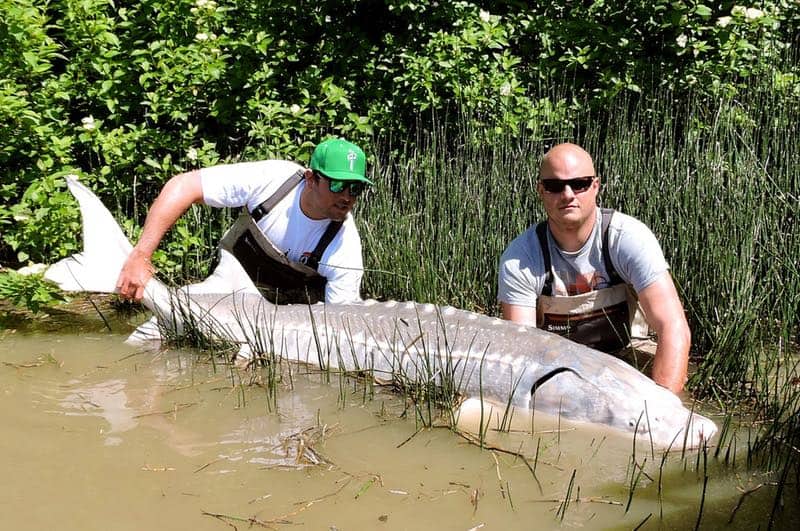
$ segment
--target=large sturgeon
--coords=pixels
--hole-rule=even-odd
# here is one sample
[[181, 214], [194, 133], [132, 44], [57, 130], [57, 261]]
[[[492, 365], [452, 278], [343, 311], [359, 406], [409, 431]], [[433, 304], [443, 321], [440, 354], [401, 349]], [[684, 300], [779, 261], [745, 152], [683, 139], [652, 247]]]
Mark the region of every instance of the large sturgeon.
[[[366, 302], [343, 305], [272, 305], [260, 296], [231, 256], [223, 256], [222, 264], [206, 282], [174, 290], [154, 278], [147, 284], [143, 303], [165, 326], [182, 327], [188, 317], [206, 333], [242, 345], [242, 353], [270, 351], [286, 359], [350, 371], [370, 371], [379, 380], [423, 382], [455, 386], [464, 397], [479, 397], [504, 407], [513, 406], [517, 415], [540, 411], [576, 421], [606, 425], [663, 448], [698, 447], [718, 430], [712, 421], [685, 408], [679, 398], [619, 359], [539, 329], [450, 307], [410, 302]], [[118, 274], [132, 247], [103, 203], [74, 177], [67, 177], [69, 189], [79, 202], [83, 221], [84, 251], [52, 265], [45, 275], [67, 291], [114, 292]], [[153, 326], [136, 331], [132, 337], [152, 335]]]

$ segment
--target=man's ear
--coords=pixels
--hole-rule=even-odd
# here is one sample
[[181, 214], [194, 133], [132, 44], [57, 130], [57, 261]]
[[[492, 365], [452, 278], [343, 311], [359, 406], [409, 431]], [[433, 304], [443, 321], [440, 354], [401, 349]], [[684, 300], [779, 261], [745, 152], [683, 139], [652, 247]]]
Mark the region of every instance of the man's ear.
[[310, 186], [311, 184], [315, 182], [314, 173], [313, 175], [313, 170], [307, 168], [305, 171], [304, 176], [306, 186]]

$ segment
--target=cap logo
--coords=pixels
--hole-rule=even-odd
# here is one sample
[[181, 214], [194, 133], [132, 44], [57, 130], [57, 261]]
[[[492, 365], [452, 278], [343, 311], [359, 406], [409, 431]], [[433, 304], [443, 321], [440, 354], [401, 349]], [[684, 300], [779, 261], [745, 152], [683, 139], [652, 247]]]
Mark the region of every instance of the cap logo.
[[355, 162], [357, 158], [357, 154], [351, 149], [349, 151], [348, 149], [347, 159], [349, 162], [350, 171], [354, 171], [354, 162]]

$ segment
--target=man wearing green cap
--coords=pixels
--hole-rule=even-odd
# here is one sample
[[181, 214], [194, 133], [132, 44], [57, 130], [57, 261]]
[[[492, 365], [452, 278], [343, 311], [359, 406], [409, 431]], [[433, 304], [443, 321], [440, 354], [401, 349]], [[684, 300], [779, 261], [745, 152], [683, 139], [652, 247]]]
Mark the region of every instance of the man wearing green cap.
[[316, 146], [307, 169], [291, 161], [271, 160], [223, 165], [178, 174], [168, 181], [150, 209], [139, 241], [132, 251], [119, 276], [116, 289], [123, 298], [141, 300], [147, 281], [154, 275], [150, 259], [166, 232], [194, 202], [217, 207], [245, 207], [241, 216], [222, 239], [219, 264], [212, 275], [203, 284], [205, 289], [234, 290], [257, 289], [270, 300], [281, 303], [311, 303], [323, 300], [328, 303], [346, 303], [360, 299], [360, 285], [363, 269], [360, 237], [350, 212], [364, 187], [373, 183], [365, 176], [365, 155], [359, 147], [343, 139], [327, 139]]

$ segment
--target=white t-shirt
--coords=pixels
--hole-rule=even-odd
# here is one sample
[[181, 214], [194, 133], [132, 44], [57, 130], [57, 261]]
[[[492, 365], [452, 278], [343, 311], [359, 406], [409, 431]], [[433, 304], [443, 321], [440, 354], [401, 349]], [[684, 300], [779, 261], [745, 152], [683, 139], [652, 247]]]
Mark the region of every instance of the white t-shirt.
[[[279, 160], [266, 160], [217, 166], [201, 169], [200, 174], [204, 203], [216, 207], [236, 207], [245, 206], [251, 211], [275, 193], [282, 184], [302, 167], [294, 162]], [[294, 188], [263, 218], [256, 223], [272, 243], [292, 261], [298, 262], [302, 255], [313, 251], [331, 220], [316, 220], [308, 218], [300, 209], [300, 195], [306, 184], [302, 182]], [[327, 279], [325, 298], [326, 303], [346, 303], [360, 300], [360, 285], [363, 274], [362, 251], [360, 237], [352, 216], [349, 212], [339, 231], [321, 257], [318, 272]]]
[[[609, 253], [612, 264], [622, 279], [638, 293], [653, 282], [669, 269], [659, 243], [650, 229], [636, 218], [615, 211], [609, 225], [608, 234]], [[498, 279], [498, 300], [506, 304], [536, 308], [537, 299], [542, 292], [545, 279], [544, 260], [534, 224], [510, 243], [500, 259]], [[548, 229], [548, 240], [554, 276], [553, 285], [553, 296], [574, 295], [608, 287], [610, 279], [602, 258], [601, 209], [598, 207], [595, 225], [590, 237], [581, 249], [575, 252], [566, 252], [557, 247]]]

